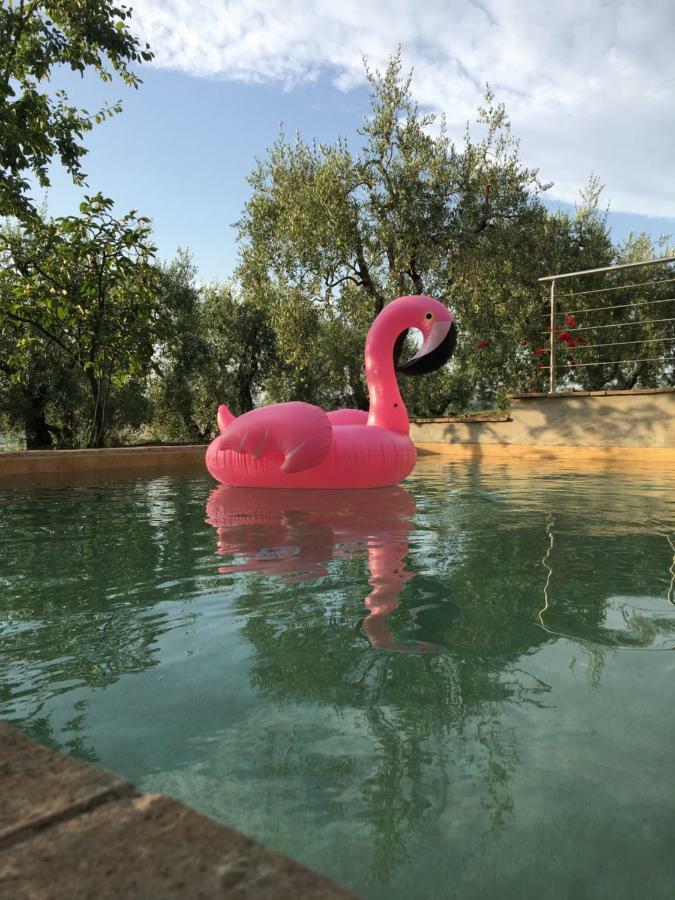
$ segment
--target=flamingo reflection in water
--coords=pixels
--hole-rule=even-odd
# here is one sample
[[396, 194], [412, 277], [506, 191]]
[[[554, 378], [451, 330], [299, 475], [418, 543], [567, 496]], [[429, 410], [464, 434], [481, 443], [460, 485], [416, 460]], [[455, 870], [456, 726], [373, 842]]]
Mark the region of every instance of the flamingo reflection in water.
[[[372, 589], [363, 602], [369, 611], [363, 622], [363, 628], [373, 648], [395, 652], [436, 654], [445, 650], [439, 645], [422, 641], [399, 644], [390, 631], [387, 619], [398, 607], [400, 594], [407, 581], [415, 576], [405, 568], [415, 508], [415, 498], [402, 487], [388, 487], [366, 491], [291, 490], [231, 487], [223, 484], [210, 493], [206, 508], [206, 521], [217, 529], [218, 554], [244, 557], [242, 562], [219, 567], [222, 574], [253, 573], [280, 577], [288, 584], [310, 581], [327, 575], [331, 559], [350, 559], [366, 554]], [[412, 610], [413, 616], [427, 607]]]

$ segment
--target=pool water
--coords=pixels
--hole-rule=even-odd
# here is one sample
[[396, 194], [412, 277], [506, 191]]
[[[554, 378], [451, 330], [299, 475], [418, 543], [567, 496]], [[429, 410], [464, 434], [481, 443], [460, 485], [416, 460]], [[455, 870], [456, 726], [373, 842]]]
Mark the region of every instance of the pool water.
[[402, 487], [362, 493], [251, 491], [217, 488], [208, 477], [163, 477], [63, 487], [0, 488], [0, 715], [43, 742], [121, 773], [147, 791], [168, 793], [306, 863], [367, 898], [672, 897], [675, 884], [675, 475], [560, 472], [421, 459], [413, 476]]

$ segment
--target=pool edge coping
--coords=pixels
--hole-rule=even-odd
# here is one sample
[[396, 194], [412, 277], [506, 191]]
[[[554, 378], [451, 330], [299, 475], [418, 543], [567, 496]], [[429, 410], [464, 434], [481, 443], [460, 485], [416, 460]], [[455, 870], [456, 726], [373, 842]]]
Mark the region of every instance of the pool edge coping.
[[322, 900], [353, 900], [356, 895], [301, 863], [163, 794], [140, 794], [131, 782], [102, 768], [48, 748], [5, 721], [0, 721], [0, 764], [6, 789], [0, 797], [0, 881], [22, 888], [15, 896], [43, 896], [58, 883], [61, 895], [77, 900], [115, 889], [120, 896], [173, 896], [217, 898], [236, 897]]

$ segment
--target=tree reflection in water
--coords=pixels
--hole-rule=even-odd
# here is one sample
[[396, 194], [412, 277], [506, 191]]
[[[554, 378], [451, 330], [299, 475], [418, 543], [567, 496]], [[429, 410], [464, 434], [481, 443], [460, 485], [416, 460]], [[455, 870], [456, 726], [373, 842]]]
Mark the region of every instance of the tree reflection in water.
[[[557, 503], [533, 501], [533, 482], [524, 481], [522, 498], [512, 486], [508, 495], [477, 471], [475, 485], [465, 485], [453, 511], [442, 509], [454, 499], [435, 485], [414, 484], [419, 504], [405, 488], [366, 492], [290, 492], [217, 488], [208, 499], [207, 518], [217, 530], [218, 553], [231, 558], [218, 570], [225, 575], [272, 575], [298, 588], [280, 604], [271, 603], [260, 578], [234, 603], [243, 620], [242, 633], [252, 646], [251, 679], [273, 703], [328, 707], [366, 733], [370, 754], [365, 767], [356, 751], [332, 755], [319, 772], [311, 738], [286, 746], [277, 733], [267, 752], [269, 774], [321, 793], [334, 821], [343, 814], [335, 798], [357, 791], [361, 802], [349, 805], [349, 813], [367, 822], [372, 848], [369, 876], [387, 883], [425, 833], [464, 815], [478, 795], [490, 830], [498, 831], [511, 820], [514, 804], [510, 780], [519, 763], [515, 708], [541, 710], [541, 716], [555, 718], [552, 686], [527, 663], [545, 645], [568, 639], [567, 664], [574, 667], [580, 652], [587, 657], [591, 685], [599, 686], [604, 658], [609, 649], [660, 647], [675, 634], [675, 620], [656, 605], [645, 621], [637, 596], [657, 596], [660, 576], [650, 527], [625, 526], [626, 508], [604, 510], [602, 530], [579, 515], [588, 505], [586, 484], [546, 483]], [[365, 557], [371, 591], [360, 593], [359, 567]], [[617, 603], [632, 611], [617, 624], [613, 611]], [[368, 612], [364, 620], [355, 607], [362, 597]], [[636, 596], [620, 599], [628, 586]]]
[[[402, 486], [368, 492], [255, 490], [220, 487], [209, 496], [206, 520], [217, 529], [218, 553], [233, 559], [218, 569], [225, 575], [248, 573], [278, 577], [286, 583], [318, 588], [296, 593], [294, 602], [280, 607], [262, 601], [254, 586], [236, 605], [245, 618], [243, 632], [254, 648], [252, 676], [259, 689], [279, 703], [326, 704], [338, 711], [359, 711], [368, 729], [373, 756], [359, 787], [373, 841], [372, 876], [385, 881], [406, 856], [407, 837], [425, 822], [431, 823], [445, 810], [453, 771], [452, 754], [472, 760], [468, 771], [457, 768], [456, 777], [476, 779], [482, 786], [482, 803], [494, 828], [504, 823], [513, 808], [507, 780], [518, 759], [514, 730], [501, 722], [498, 707], [506, 702], [543, 704], [548, 685], [522, 671], [504, 678], [506, 666], [547, 636], [529, 626], [525, 639], [491, 661], [460, 649], [477, 625], [469, 612], [457, 650], [452, 637], [462, 615], [461, 607], [448, 596], [446, 581], [416, 573], [414, 563], [407, 563], [416, 501]], [[365, 556], [371, 590], [363, 599], [368, 612], [362, 623], [369, 647], [354, 628], [352, 618], [332, 602], [325, 606], [317, 582], [331, 574], [332, 560], [356, 560]], [[349, 790], [354, 767], [345, 761], [333, 771], [338, 790]], [[403, 613], [405, 636], [398, 636], [393, 624], [394, 613]], [[282, 776], [290, 758], [284, 750], [283, 761], [273, 766], [275, 775]], [[310, 760], [298, 760], [295, 770], [312, 771]], [[339, 592], [348, 606], [352, 585]], [[432, 641], [418, 636], [426, 631], [443, 639]]]

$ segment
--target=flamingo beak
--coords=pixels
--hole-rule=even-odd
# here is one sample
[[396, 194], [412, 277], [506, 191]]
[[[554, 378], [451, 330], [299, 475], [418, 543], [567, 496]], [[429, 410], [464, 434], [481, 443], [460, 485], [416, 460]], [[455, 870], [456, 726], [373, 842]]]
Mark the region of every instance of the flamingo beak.
[[458, 334], [458, 330], [454, 321], [438, 321], [433, 324], [424, 338], [422, 345], [418, 351], [410, 360], [397, 366], [397, 371], [404, 374], [413, 375], [421, 375], [430, 373], [443, 366], [450, 358], [456, 347]]

